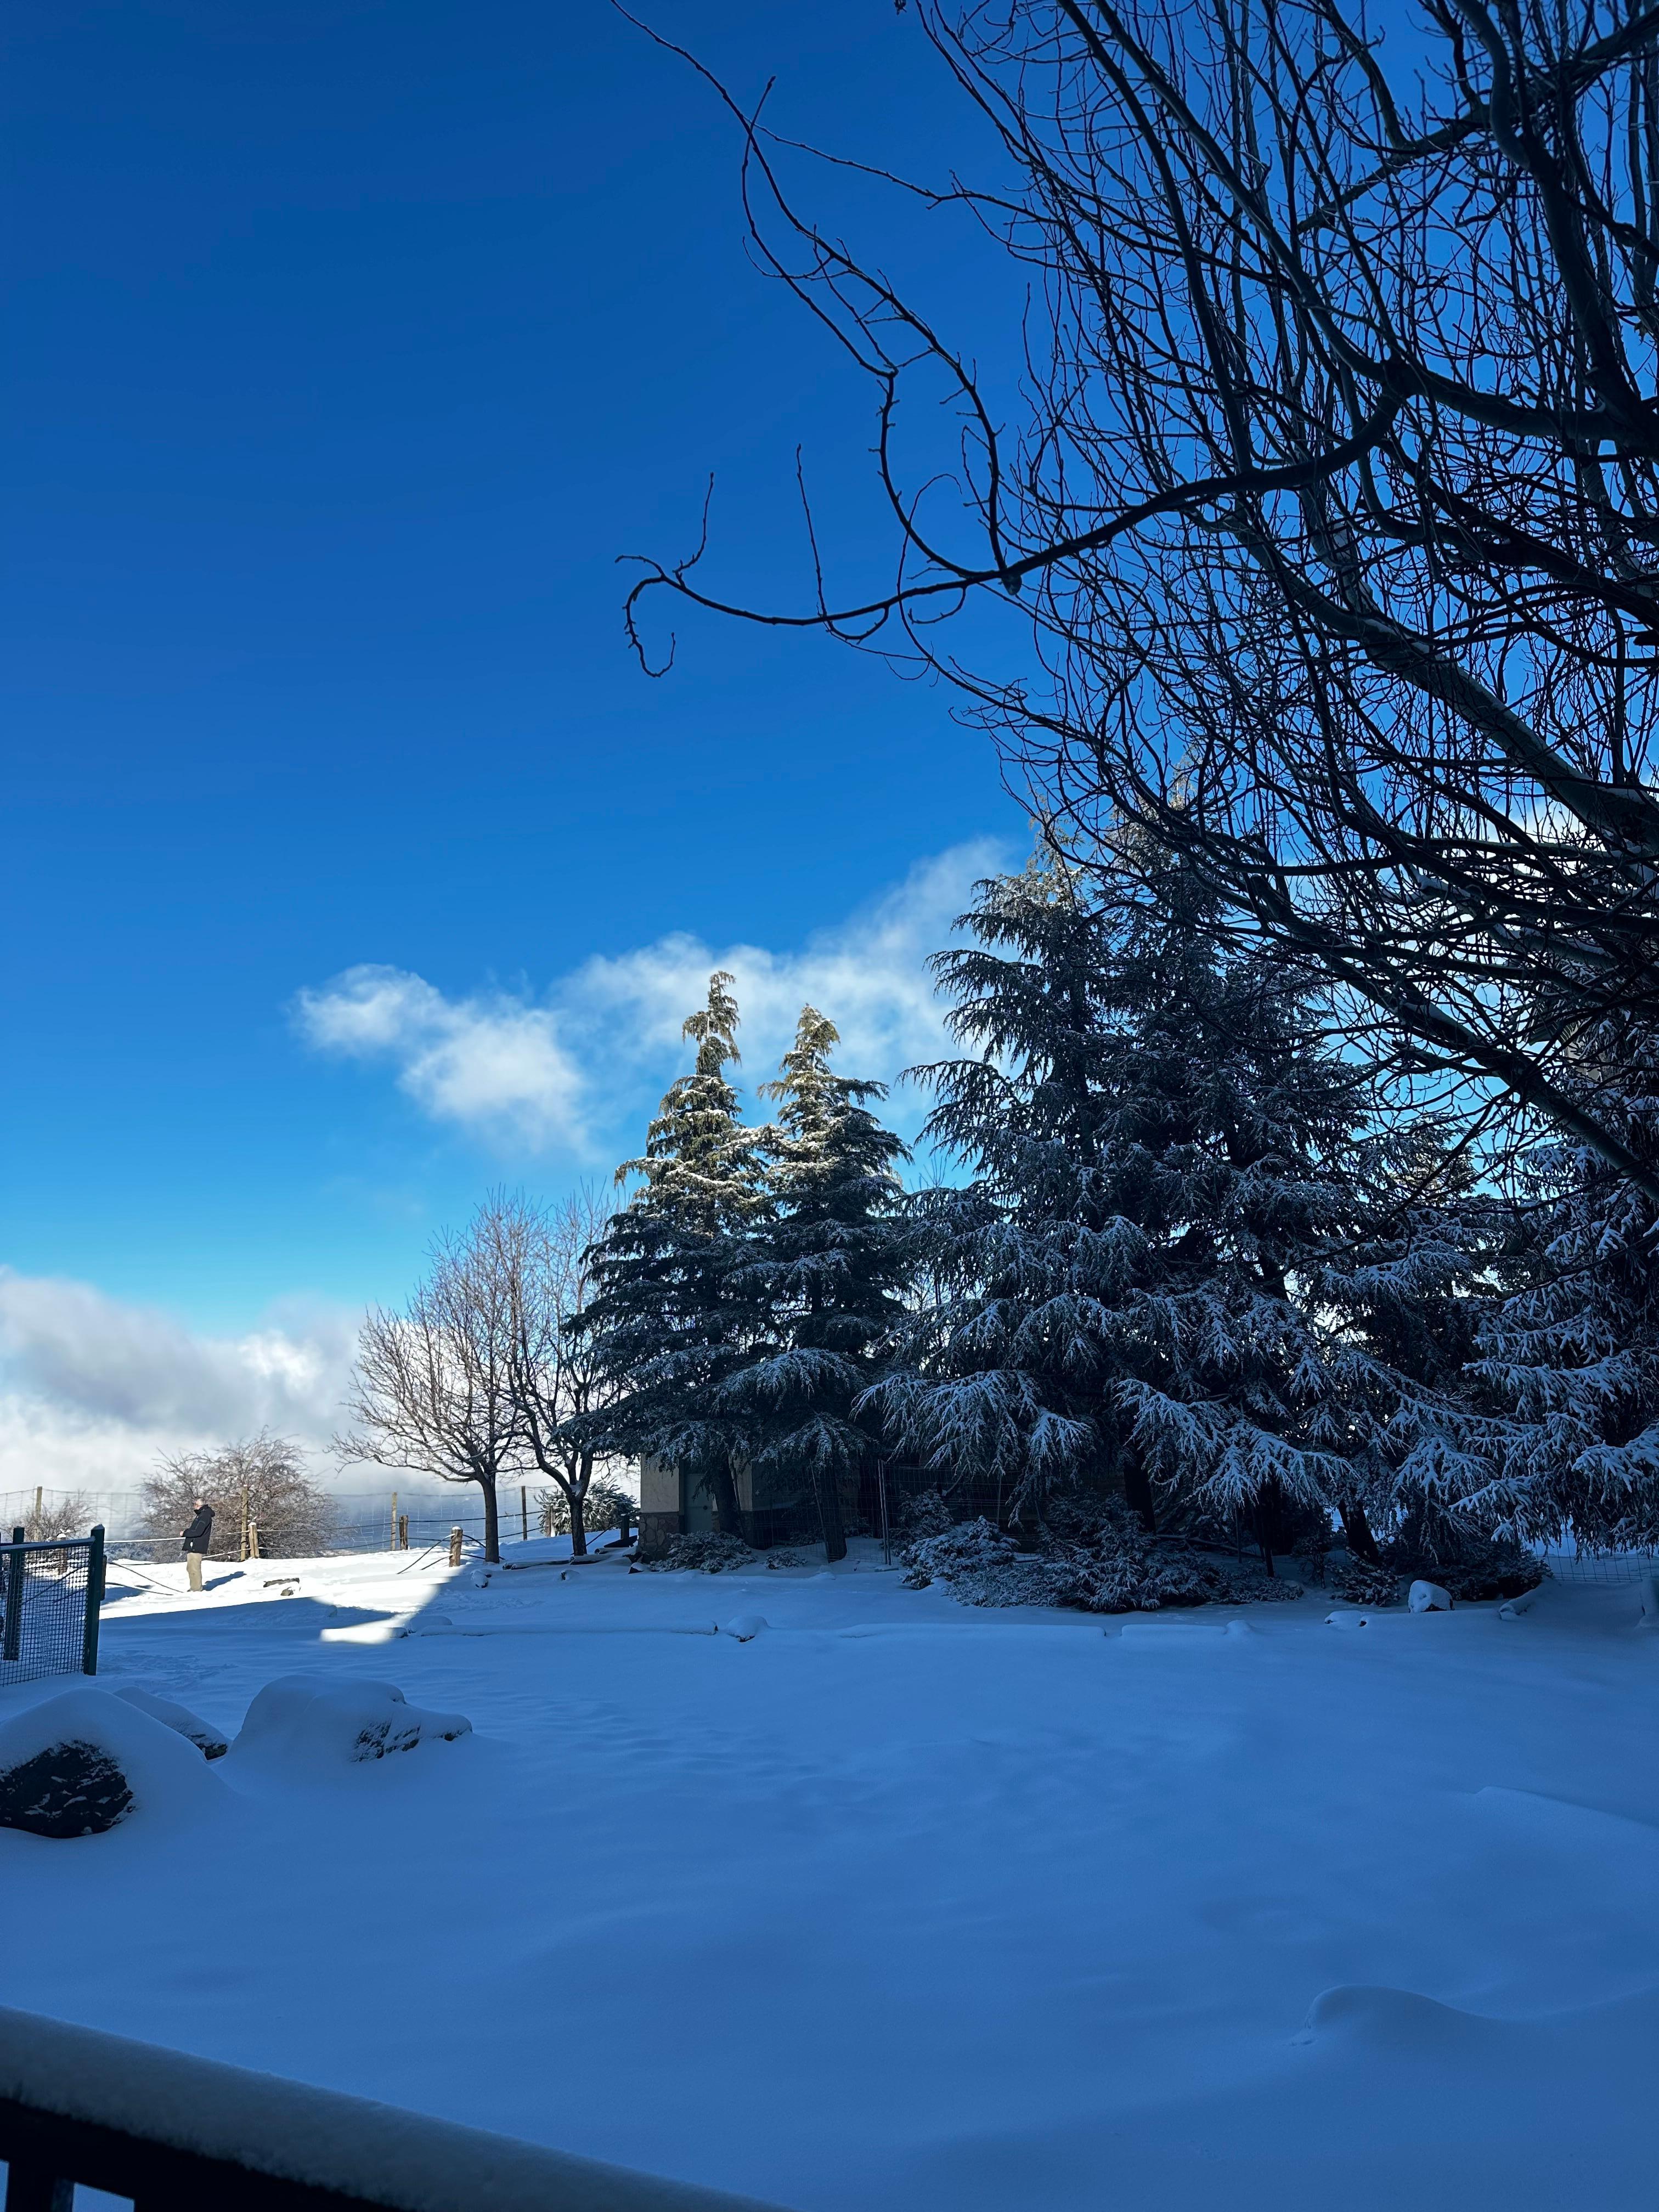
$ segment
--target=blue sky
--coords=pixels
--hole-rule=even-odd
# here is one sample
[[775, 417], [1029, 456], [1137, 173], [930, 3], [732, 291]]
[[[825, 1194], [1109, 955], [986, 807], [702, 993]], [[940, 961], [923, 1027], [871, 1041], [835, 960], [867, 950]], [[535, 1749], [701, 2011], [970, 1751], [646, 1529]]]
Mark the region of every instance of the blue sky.
[[[716, 473], [714, 563], [739, 592], [781, 594], [804, 572], [792, 471], [799, 442], [834, 541], [878, 559], [864, 392], [743, 247], [733, 132], [705, 89], [601, 3], [134, 1], [76, 7], [15, 6], [4, 105], [11, 320], [5, 351], [6, 1082], [0, 1322], [13, 1358], [9, 1487], [65, 1420], [143, 1440], [290, 1415], [301, 1370], [316, 1428], [362, 1303], [402, 1294], [433, 1231], [503, 1180], [549, 1191], [630, 1151], [676, 1060], [679, 1005], [711, 957], [734, 957], [752, 1006], [750, 1073], [778, 1048], [795, 992], [821, 995], [871, 1073], [890, 1073], [929, 1037], [920, 967], [976, 869], [1020, 853], [1025, 832], [986, 742], [953, 725], [947, 697], [819, 641], [705, 623], [683, 626], [676, 672], [653, 684], [624, 651], [617, 554], [690, 544], [708, 471]], [[751, 94], [773, 74], [779, 125], [860, 155], [939, 165], [963, 152], [956, 106], [893, 0], [805, 0], [793, 9], [672, 0], [657, 17]], [[904, 213], [886, 240], [942, 314], [984, 303], [987, 270], [963, 233]], [[821, 185], [851, 227], [876, 220], [869, 193], [833, 173]]]

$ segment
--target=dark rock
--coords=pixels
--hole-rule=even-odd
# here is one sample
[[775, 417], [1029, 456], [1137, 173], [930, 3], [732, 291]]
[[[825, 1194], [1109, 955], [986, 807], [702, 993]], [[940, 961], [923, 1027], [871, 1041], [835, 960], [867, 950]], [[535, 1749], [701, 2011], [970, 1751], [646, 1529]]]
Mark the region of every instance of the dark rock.
[[89, 1741], [73, 1740], [57, 1744], [0, 1772], [0, 1825], [52, 1839], [64, 1839], [106, 1832], [125, 1817], [134, 1801], [125, 1777], [109, 1753]]

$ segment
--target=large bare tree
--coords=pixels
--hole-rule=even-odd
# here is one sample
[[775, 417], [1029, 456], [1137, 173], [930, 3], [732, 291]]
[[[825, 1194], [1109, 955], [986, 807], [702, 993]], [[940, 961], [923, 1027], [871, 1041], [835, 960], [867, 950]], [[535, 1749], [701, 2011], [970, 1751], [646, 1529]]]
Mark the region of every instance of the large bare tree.
[[[1552, 1119], [1659, 1201], [1659, 1167], [1631, 1134], [1601, 1040], [1612, 1022], [1659, 1020], [1659, 808], [1651, 785], [1659, 665], [1659, 9], [1636, 0], [1428, 0], [1382, 30], [1358, 0], [1011, 0], [940, 6], [910, 10], [989, 134], [984, 177], [903, 189], [973, 216], [1030, 278], [1019, 391], [998, 394], [972, 366], [976, 334], [944, 334], [888, 278], [799, 212], [781, 166], [795, 156], [737, 105], [754, 240], [874, 383], [878, 461], [898, 553], [887, 582], [837, 595], [818, 564], [800, 605], [744, 606], [705, 582], [702, 558], [647, 564], [629, 616], [648, 660], [648, 605], [661, 593], [758, 621], [821, 629], [941, 669], [1000, 734], [1081, 852], [1133, 817], [1198, 862], [1240, 929], [1316, 963], [1352, 1006], [1392, 1034], [1401, 1068]], [[982, 597], [1027, 610], [1038, 657], [986, 675], [952, 658], [949, 617]], [[905, 398], [951, 400], [955, 453], [908, 447]]]
[[514, 1285], [501, 1262], [498, 1200], [485, 1203], [465, 1233], [441, 1237], [432, 1249], [428, 1273], [400, 1313], [375, 1309], [363, 1323], [349, 1408], [355, 1426], [335, 1442], [339, 1457], [479, 1486], [483, 1504], [485, 1559], [500, 1560], [497, 1482], [526, 1469], [527, 1459], [513, 1383], [516, 1344]]
[[313, 1557], [329, 1550], [338, 1519], [337, 1504], [307, 1472], [304, 1450], [297, 1442], [262, 1431], [255, 1437], [227, 1442], [212, 1449], [163, 1456], [141, 1489], [142, 1528], [149, 1534], [181, 1540], [198, 1498], [205, 1498], [216, 1510], [210, 1552], [214, 1558], [246, 1559], [256, 1538], [260, 1557]]
[[497, 1198], [488, 1206], [480, 1223], [487, 1223], [498, 1267], [510, 1292], [513, 1336], [509, 1385], [525, 1447], [537, 1468], [563, 1496], [574, 1558], [586, 1556], [586, 1506], [595, 1478], [596, 1455], [585, 1419], [600, 1408], [605, 1396], [596, 1340], [581, 1324], [594, 1287], [589, 1256], [614, 1209], [605, 1196], [584, 1184], [551, 1208], [538, 1208], [522, 1198]]

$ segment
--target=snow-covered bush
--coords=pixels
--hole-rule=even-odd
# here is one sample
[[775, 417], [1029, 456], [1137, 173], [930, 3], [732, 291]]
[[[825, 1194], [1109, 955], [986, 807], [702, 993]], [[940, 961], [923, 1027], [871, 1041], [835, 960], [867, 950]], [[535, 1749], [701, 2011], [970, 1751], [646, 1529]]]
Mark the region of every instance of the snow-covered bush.
[[935, 1487], [902, 1500], [897, 1510], [897, 1524], [908, 1544], [915, 1544], [945, 1534], [953, 1527], [954, 1517], [943, 1494]]
[[982, 1517], [911, 1544], [902, 1555], [908, 1588], [942, 1583], [959, 1601], [981, 1606], [1038, 1604], [1113, 1613], [1209, 1604], [1291, 1600], [1303, 1595], [1302, 1584], [1161, 1544], [1146, 1534], [1135, 1516], [1114, 1501], [1059, 1501], [1049, 1508], [1039, 1555], [1024, 1554]]
[[1328, 1583], [1334, 1594], [1348, 1604], [1373, 1607], [1387, 1607], [1397, 1601], [1401, 1578], [1394, 1569], [1358, 1558], [1347, 1557], [1340, 1560], [1329, 1571]]
[[1328, 1524], [1322, 1537], [1316, 1531], [1305, 1534], [1297, 1542], [1293, 1556], [1295, 1573], [1304, 1583], [1324, 1584], [1331, 1570], [1332, 1544]]
[[1043, 1562], [1027, 1554], [1023, 1559], [1013, 1543], [982, 1517], [948, 1527], [939, 1534], [923, 1537], [908, 1546], [900, 1557], [907, 1570], [903, 1586], [918, 1589], [935, 1582], [944, 1583], [960, 1601], [984, 1607], [1054, 1602]]
[[0, 1825], [57, 1840], [101, 1833], [137, 1814], [150, 1823], [164, 1816], [193, 1821], [224, 1801], [202, 1753], [172, 1726], [103, 1689], [87, 1684], [12, 1715], [0, 1728]]
[[671, 1539], [663, 1555], [639, 1564], [653, 1571], [697, 1571], [712, 1573], [739, 1570], [760, 1565], [761, 1555], [738, 1537], [723, 1532], [711, 1531], [678, 1535]]
[[1137, 1516], [1116, 1501], [1061, 1499], [1050, 1506], [1044, 1525], [1045, 1552], [1056, 1603], [1102, 1613], [1160, 1610], [1167, 1607], [1291, 1599], [1303, 1595], [1301, 1583], [1236, 1566], [1197, 1552], [1168, 1547], [1146, 1534]]
[[297, 1674], [280, 1678], [265, 1686], [254, 1698], [230, 1754], [239, 1764], [252, 1760], [282, 1770], [310, 1771], [368, 1762], [434, 1741], [452, 1741], [471, 1733], [470, 1722], [459, 1715], [433, 1712], [410, 1706], [396, 1685], [372, 1680], [337, 1681], [323, 1675]]
[[229, 1741], [224, 1733], [186, 1708], [135, 1685], [117, 1690], [117, 1696], [191, 1742], [210, 1760], [224, 1756], [229, 1749]]
[[1388, 1546], [1386, 1554], [1391, 1573], [1401, 1577], [1423, 1577], [1444, 1588], [1459, 1603], [1516, 1597], [1540, 1586], [1547, 1572], [1539, 1557], [1512, 1540], [1465, 1539], [1449, 1557], [1415, 1549], [1404, 1541]]

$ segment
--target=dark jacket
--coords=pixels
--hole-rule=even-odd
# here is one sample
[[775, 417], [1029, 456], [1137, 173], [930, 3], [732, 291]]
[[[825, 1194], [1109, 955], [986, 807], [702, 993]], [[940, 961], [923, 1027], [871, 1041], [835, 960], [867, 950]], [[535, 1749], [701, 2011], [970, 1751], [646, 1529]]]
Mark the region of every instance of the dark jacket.
[[207, 1554], [210, 1547], [214, 1510], [210, 1505], [204, 1505], [197, 1511], [189, 1526], [183, 1534], [183, 1553]]

